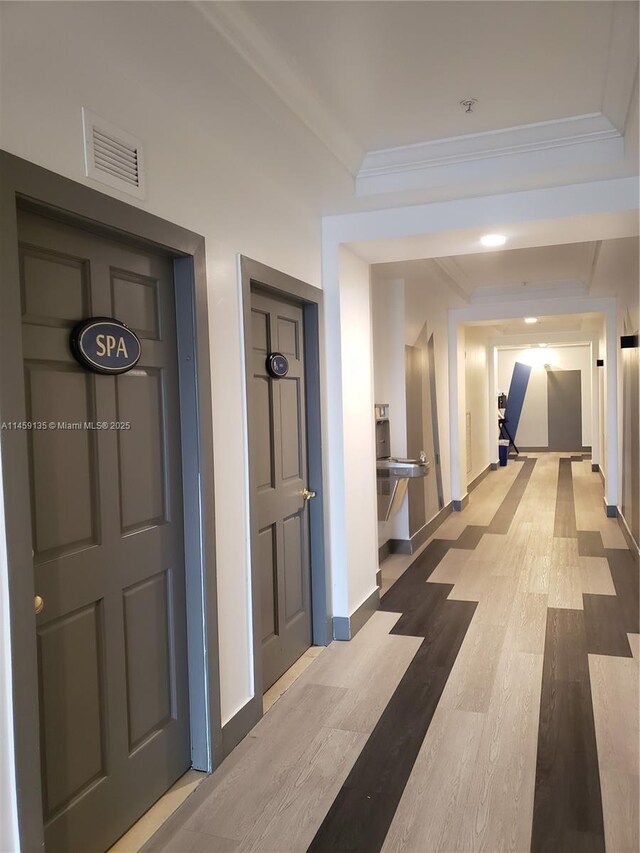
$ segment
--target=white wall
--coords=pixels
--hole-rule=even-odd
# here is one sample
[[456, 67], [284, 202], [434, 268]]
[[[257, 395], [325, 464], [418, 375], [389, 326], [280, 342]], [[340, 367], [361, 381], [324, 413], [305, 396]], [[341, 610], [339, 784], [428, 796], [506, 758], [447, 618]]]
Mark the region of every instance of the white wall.
[[[370, 522], [377, 514], [375, 471], [375, 430], [373, 412], [374, 392], [369, 265], [348, 250], [341, 250], [340, 281], [341, 328], [350, 330], [342, 339], [342, 372], [344, 407], [344, 470], [345, 492], [348, 498], [345, 508], [347, 540], [348, 613], [352, 614], [377, 588], [376, 576], [378, 568], [376, 526]], [[359, 512], [365, 507], [369, 510], [364, 519]]]
[[446, 507], [451, 500], [450, 441], [449, 432], [449, 375], [448, 352], [448, 315], [451, 296], [446, 286], [439, 280], [411, 279], [406, 282], [405, 289], [406, 345], [414, 346], [423, 326], [427, 324], [427, 338], [433, 334], [440, 449], [444, 504]]
[[[323, 262], [327, 277], [325, 291], [325, 318], [327, 329], [327, 378], [328, 398], [325, 443], [328, 452], [330, 500], [326, 507], [329, 516], [331, 565], [332, 605], [334, 616], [349, 617], [377, 589], [376, 576], [378, 569], [375, 452], [374, 391], [372, 348], [371, 300], [369, 265], [347, 249], [334, 247], [335, 251], [325, 254]], [[335, 406], [335, 394], [340, 398], [340, 406]]]
[[470, 447], [471, 451], [470, 458], [467, 453], [465, 471], [467, 487], [490, 463], [489, 452], [488, 414], [489, 406], [489, 375], [487, 333], [484, 327], [465, 327], [464, 332], [464, 347], [465, 401], [464, 414], [470, 413], [471, 419]]
[[[390, 455], [403, 457], [407, 455], [405, 357], [405, 283], [403, 279], [385, 280], [376, 279], [374, 271], [371, 282], [374, 386], [375, 403], [389, 403], [390, 433]], [[405, 499], [399, 511], [387, 522], [378, 522], [378, 546], [382, 545], [390, 539], [409, 539], [408, 512], [408, 503]]]
[[[449, 403], [449, 380], [447, 350], [447, 318], [450, 295], [445, 285], [436, 280], [429, 280], [425, 277], [405, 279], [385, 279], [377, 277], [374, 265], [372, 279], [372, 304], [373, 356], [376, 402], [389, 402], [390, 408], [391, 455], [403, 456], [407, 453], [406, 428], [406, 365], [405, 346], [414, 346], [426, 324], [426, 340], [433, 334], [441, 460], [444, 504], [448, 504], [451, 499], [449, 455], [448, 407]], [[400, 510], [389, 522], [378, 523], [378, 544], [383, 544], [390, 539], [409, 539], [408, 499], [406, 496]], [[435, 477], [435, 465], [433, 465], [430, 476]]]
[[582, 414], [582, 446], [591, 446], [592, 430], [592, 381], [591, 348], [590, 344], [565, 346], [557, 344], [544, 348], [536, 347], [521, 347], [498, 350], [498, 390], [508, 394], [514, 366], [517, 361], [533, 365], [516, 438], [516, 445], [524, 447], [548, 447], [548, 409], [546, 364], [554, 370], [581, 370]]
[[[211, 328], [216, 488], [225, 499], [216, 501], [216, 516], [222, 718], [225, 723], [253, 694], [251, 649], [247, 505], [245, 483], [247, 447], [242, 428], [245, 396], [241, 356], [243, 349], [237, 253], [244, 254], [320, 287], [321, 251], [320, 209], [330, 198], [352, 192], [352, 178], [235, 53], [190, 3], [64, 3], [2, 4], [0, 144], [5, 150], [202, 234], [206, 243]], [[147, 198], [141, 201], [84, 178], [81, 114], [83, 105], [140, 138], [144, 144], [147, 172]], [[6, 701], [8, 672], [0, 667], [0, 742], [4, 750], [10, 743]], [[0, 793], [11, 789], [6, 759], [0, 765]], [[0, 803], [3, 831], [13, 807], [3, 799]], [[6, 585], [6, 568], [0, 564], [0, 590]], [[6, 668], [10, 646], [3, 644]]]

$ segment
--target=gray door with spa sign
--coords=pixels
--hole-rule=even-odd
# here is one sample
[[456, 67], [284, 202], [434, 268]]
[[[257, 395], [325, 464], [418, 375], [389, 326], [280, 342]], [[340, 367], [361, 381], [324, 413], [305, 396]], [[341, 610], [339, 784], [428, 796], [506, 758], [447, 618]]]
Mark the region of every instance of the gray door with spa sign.
[[[171, 259], [27, 212], [19, 216], [25, 393], [28, 419], [44, 427], [28, 431], [39, 676], [41, 762], [46, 850], [86, 853], [106, 850], [190, 765], [180, 435], [173, 273]], [[117, 318], [133, 330], [141, 342], [142, 355], [133, 369], [120, 375], [104, 375], [84, 369], [69, 352], [70, 331], [77, 323], [92, 316]]]
[[[311, 646], [310, 568], [308, 502], [312, 495], [307, 488], [307, 455], [303, 323], [303, 313], [300, 307], [253, 290], [251, 296], [252, 371], [250, 441], [254, 510], [256, 517], [258, 552], [252, 558], [257, 562], [260, 581], [259, 607], [263, 656], [263, 690], [269, 687]], [[268, 357], [275, 352], [282, 354], [288, 363], [286, 375], [275, 378], [268, 369]], [[276, 372], [280, 360], [276, 359]]]

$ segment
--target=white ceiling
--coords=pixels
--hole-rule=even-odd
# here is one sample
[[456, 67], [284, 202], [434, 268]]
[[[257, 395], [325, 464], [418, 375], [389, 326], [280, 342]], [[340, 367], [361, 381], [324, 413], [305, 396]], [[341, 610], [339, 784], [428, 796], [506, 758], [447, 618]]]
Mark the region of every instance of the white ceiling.
[[540, 343], [558, 343], [564, 334], [582, 332], [586, 336], [598, 330], [603, 321], [603, 316], [600, 312], [560, 315], [551, 315], [539, 317], [537, 323], [533, 325], [526, 324], [523, 318], [486, 321], [464, 324], [469, 327], [482, 326], [492, 336], [501, 337], [520, 338], [522, 342], [534, 346]]
[[[308, 88], [330, 108], [339, 122], [363, 152], [602, 111], [606, 80], [614, 5], [610, 2], [533, 2], [248, 2], [240, 4]], [[465, 114], [459, 102], [471, 96], [479, 100], [472, 114]]]
[[451, 273], [457, 277], [458, 282], [469, 295], [480, 289], [493, 288], [520, 288], [525, 289], [541, 284], [558, 282], [581, 282], [589, 286], [600, 243], [596, 242], [575, 243], [469, 254], [447, 259]]
[[[354, 196], [331, 212], [379, 207], [408, 204], [621, 177], [638, 174], [637, 70], [638, 66], [638, 1], [572, 0], [565, 2], [470, 0], [376, 0], [306, 0], [302, 2], [212, 2], [200, 0], [196, 5], [257, 74], [354, 177]], [[473, 111], [467, 114], [459, 101], [477, 98]]]
[[[403, 279], [448, 291], [450, 307], [459, 307], [468, 302], [518, 300], [554, 296], [609, 296], [638, 289], [640, 238], [634, 237], [480, 252], [471, 254], [374, 264], [372, 268], [373, 276], [385, 280]], [[558, 318], [556, 326], [567, 330], [583, 327], [584, 316], [576, 315], [571, 318]], [[518, 322], [512, 330], [512, 321], [505, 321], [503, 333], [518, 331]], [[548, 327], [539, 325], [532, 332]]]

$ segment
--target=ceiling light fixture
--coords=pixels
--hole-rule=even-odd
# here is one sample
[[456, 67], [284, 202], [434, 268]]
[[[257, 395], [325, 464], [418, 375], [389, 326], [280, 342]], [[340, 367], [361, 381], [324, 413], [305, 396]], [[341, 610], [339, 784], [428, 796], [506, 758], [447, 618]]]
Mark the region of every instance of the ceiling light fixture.
[[496, 247], [504, 245], [506, 242], [506, 236], [499, 234], [488, 234], [481, 237], [480, 241], [483, 246], [488, 247]]
[[534, 317], [527, 317], [523, 319], [526, 324], [534, 324], [538, 322], [538, 318]]
[[545, 348], [549, 345], [546, 343], [539, 343], [539, 347], [544, 348]]

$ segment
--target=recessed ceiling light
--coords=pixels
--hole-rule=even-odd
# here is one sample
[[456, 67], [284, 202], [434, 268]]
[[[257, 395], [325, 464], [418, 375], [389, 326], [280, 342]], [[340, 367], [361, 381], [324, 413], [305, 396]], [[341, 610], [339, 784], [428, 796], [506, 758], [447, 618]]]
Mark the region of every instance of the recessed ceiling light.
[[480, 241], [483, 246], [488, 247], [496, 247], [504, 245], [506, 242], [506, 236], [499, 234], [488, 234], [481, 237]]
[[534, 324], [538, 322], [538, 318], [534, 317], [526, 317], [528, 318], [524, 318], [524, 322], [528, 324]]
[[546, 343], [539, 343], [539, 347], [545, 348], [549, 345]]

